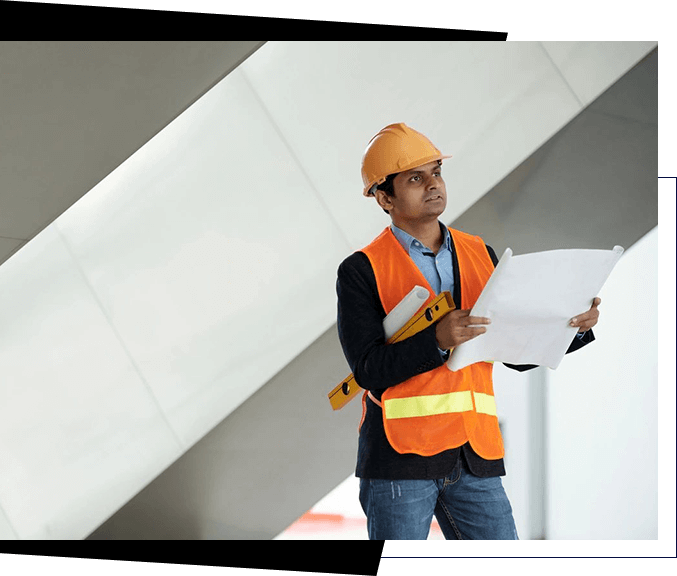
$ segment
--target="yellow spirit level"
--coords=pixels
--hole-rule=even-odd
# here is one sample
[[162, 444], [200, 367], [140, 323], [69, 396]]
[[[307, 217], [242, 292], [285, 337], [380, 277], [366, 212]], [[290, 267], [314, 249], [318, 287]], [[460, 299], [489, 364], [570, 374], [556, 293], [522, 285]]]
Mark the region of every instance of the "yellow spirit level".
[[[406, 339], [423, 330], [443, 317], [448, 313], [456, 308], [450, 292], [444, 291], [416, 314], [399, 330], [388, 340], [387, 345]], [[339, 410], [363, 390], [357, 383], [352, 373], [335, 387], [328, 395], [329, 400], [333, 410]]]

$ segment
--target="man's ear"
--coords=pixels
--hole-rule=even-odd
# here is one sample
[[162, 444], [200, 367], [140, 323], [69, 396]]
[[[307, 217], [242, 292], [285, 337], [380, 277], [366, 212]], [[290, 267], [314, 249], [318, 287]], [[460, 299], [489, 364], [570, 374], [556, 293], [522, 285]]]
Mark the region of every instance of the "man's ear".
[[390, 197], [386, 193], [385, 191], [376, 188], [375, 194], [376, 200], [382, 209], [390, 211], [393, 207]]

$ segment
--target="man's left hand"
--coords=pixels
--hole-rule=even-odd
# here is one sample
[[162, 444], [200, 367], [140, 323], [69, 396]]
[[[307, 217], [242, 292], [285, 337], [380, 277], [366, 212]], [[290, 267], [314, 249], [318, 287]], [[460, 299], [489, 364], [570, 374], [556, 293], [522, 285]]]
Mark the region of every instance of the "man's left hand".
[[570, 322], [570, 326], [575, 327], [579, 327], [578, 333], [585, 332], [597, 324], [599, 313], [597, 308], [601, 303], [601, 299], [598, 297], [594, 297], [591, 308], [586, 312], [576, 316]]

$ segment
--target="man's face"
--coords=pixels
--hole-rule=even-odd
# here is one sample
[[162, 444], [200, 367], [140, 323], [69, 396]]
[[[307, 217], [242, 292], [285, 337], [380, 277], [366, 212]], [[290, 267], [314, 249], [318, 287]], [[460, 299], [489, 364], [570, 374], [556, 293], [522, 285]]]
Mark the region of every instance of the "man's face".
[[388, 197], [382, 191], [377, 191], [377, 198], [380, 205], [389, 212], [394, 222], [401, 221], [419, 221], [435, 219], [445, 210], [447, 201], [445, 184], [441, 174], [441, 166], [436, 160], [422, 166], [397, 174], [393, 180], [394, 192], [394, 197]]

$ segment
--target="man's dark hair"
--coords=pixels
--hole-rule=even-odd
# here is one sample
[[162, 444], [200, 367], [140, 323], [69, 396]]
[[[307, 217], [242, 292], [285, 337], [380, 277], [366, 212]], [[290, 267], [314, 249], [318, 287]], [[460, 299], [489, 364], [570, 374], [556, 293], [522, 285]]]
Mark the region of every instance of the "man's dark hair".
[[[394, 179], [397, 173], [388, 175], [385, 181], [377, 186], [377, 189], [384, 191], [388, 197], [394, 197], [394, 182], [393, 184]], [[383, 209], [386, 214], [390, 214], [387, 210]]]

